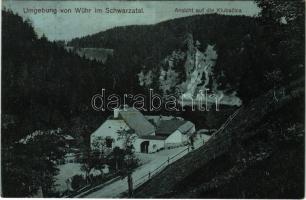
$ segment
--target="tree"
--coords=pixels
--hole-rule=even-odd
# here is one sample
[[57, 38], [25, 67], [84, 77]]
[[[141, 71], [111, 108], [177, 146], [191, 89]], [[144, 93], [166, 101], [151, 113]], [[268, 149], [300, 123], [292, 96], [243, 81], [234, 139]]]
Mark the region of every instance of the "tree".
[[261, 25], [264, 29], [264, 37], [266, 42], [265, 47], [266, 49], [270, 49], [273, 58], [271, 63], [266, 63], [267, 67], [274, 68], [269, 70], [271, 73], [271, 71], [280, 69], [282, 73], [283, 79], [287, 82], [298, 78], [302, 75], [304, 75], [304, 66], [305, 50], [304, 46], [305, 40], [304, 26], [305, 20], [305, 1], [299, 0], [286, 1], [280, 0], [256, 0], [257, 5], [261, 8], [260, 19]]
[[277, 0], [255, 0], [258, 6], [262, 9], [260, 15], [264, 20], [269, 21], [273, 23], [279, 23], [281, 18], [284, 17], [288, 20], [295, 20], [299, 18], [303, 17], [304, 8], [303, 8], [305, 4], [302, 0], [293, 0], [289, 1]]
[[92, 146], [93, 147], [92, 151], [93, 167], [94, 168], [100, 171], [103, 176], [103, 171], [104, 165], [108, 163], [108, 159], [107, 154], [108, 154], [107, 150], [108, 150], [106, 142], [107, 142], [107, 138], [105, 138], [100, 136], [93, 139]]
[[72, 189], [76, 190], [83, 186], [84, 186], [84, 185], [86, 182], [83, 177], [82, 175], [76, 175], [72, 177], [71, 184]]
[[119, 148], [120, 147], [115, 147], [109, 156], [110, 160], [114, 162], [111, 163], [114, 163], [114, 167], [116, 171], [117, 173], [120, 167], [121, 168], [122, 168], [124, 159], [125, 152], [124, 150]]
[[106, 139], [104, 137], [100, 136], [96, 137], [95, 137], [91, 144], [92, 146], [93, 151], [101, 158], [105, 155], [106, 147]]
[[273, 91], [273, 99], [276, 101], [278, 101], [278, 98], [276, 96], [276, 90], [280, 85], [283, 78], [282, 72], [279, 70], [276, 69], [271, 72], [267, 72], [265, 75], [266, 80], [269, 85], [272, 85]]
[[128, 187], [128, 195], [130, 198], [133, 197], [133, 183], [132, 174], [134, 170], [138, 163], [138, 161], [135, 156], [133, 144], [136, 138], [135, 131], [131, 129], [130, 130], [126, 130], [120, 131], [117, 133], [119, 134], [118, 139], [122, 141], [122, 148], [124, 152], [123, 169], [121, 170], [121, 174], [122, 178], [123, 178], [127, 177]]
[[3, 195], [7, 197], [23, 197], [27, 196], [29, 197], [34, 195], [41, 187], [44, 197], [48, 197], [53, 191], [54, 181], [55, 183], [54, 177], [58, 172], [56, 165], [56, 161], [63, 158], [65, 154], [65, 143], [59, 133], [53, 130], [43, 131], [38, 130], [15, 143], [3, 153], [3, 182]]
[[90, 181], [91, 182], [90, 176], [89, 175], [91, 170], [94, 168], [96, 160], [94, 157], [94, 155], [91, 151], [90, 148], [86, 148], [88, 149], [83, 150], [83, 152], [81, 156], [81, 164], [82, 162], [81, 170], [85, 172], [85, 176], [86, 182], [88, 185]]
[[81, 156], [81, 160], [82, 164], [81, 169], [83, 171], [85, 171], [85, 176], [87, 183], [87, 184], [92, 181], [90, 175], [90, 173], [92, 169], [96, 169], [100, 171], [103, 176], [103, 171], [104, 165], [108, 163], [107, 150], [106, 143], [106, 139], [103, 137], [98, 136], [94, 139], [91, 145], [92, 145], [92, 149], [91, 149], [87, 147], [83, 149], [83, 152]]

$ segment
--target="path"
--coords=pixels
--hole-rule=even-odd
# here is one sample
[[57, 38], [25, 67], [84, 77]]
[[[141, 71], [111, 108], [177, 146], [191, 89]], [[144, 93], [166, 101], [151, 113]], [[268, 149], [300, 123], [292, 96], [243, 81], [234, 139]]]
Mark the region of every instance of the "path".
[[[144, 176], [149, 173], [149, 172], [154, 170], [168, 160], [168, 157], [170, 157], [174, 156], [185, 149], [187, 148], [185, 147], [181, 147], [177, 148], [168, 150], [164, 150], [153, 154], [139, 154], [138, 156], [144, 158], [145, 162], [145, 163], [136, 169], [132, 174], [133, 180], [136, 180]], [[113, 183], [108, 185], [101, 189], [88, 195], [84, 196], [84, 198], [111, 198], [118, 197], [124, 192], [128, 190], [127, 178], [125, 178], [117, 181]], [[171, 160], [171, 162], [174, 162], [188, 153], [188, 151], [184, 151], [184, 152], [180, 154]], [[199, 139], [195, 140], [195, 148], [197, 148], [203, 144], [203, 143], [204, 142]]]

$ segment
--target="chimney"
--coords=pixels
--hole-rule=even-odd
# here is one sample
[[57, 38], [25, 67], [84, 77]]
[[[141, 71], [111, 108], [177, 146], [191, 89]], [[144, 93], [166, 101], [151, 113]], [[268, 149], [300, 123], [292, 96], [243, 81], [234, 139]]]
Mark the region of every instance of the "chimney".
[[114, 114], [114, 119], [117, 119], [119, 115], [119, 110], [120, 109], [116, 108], [113, 110]]

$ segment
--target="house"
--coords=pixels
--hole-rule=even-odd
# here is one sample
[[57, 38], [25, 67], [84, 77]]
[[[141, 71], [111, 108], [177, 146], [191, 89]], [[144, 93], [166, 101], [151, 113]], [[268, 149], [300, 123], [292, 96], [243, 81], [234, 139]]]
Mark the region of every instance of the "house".
[[194, 124], [188, 121], [184, 121], [183, 119], [176, 119], [168, 117], [158, 116], [151, 117], [145, 116], [139, 111], [134, 108], [126, 107], [123, 109], [114, 109], [114, 115], [109, 117], [94, 133], [92, 133], [90, 138], [91, 142], [91, 147], [92, 149], [96, 148], [95, 143], [96, 138], [104, 138], [105, 146], [110, 149], [123, 146], [122, 140], [118, 139], [120, 131], [134, 130], [136, 138], [133, 144], [135, 152], [150, 153], [155, 152], [161, 149], [172, 146], [179, 146], [187, 143], [190, 136], [195, 132], [195, 128]]
[[193, 134], [195, 132], [195, 128], [194, 124], [189, 121], [180, 120], [174, 119], [171, 120], [162, 120], [159, 124], [156, 131], [156, 135], [165, 137], [165, 147], [172, 147], [179, 146], [182, 144], [187, 144], [189, 140], [189, 139]]

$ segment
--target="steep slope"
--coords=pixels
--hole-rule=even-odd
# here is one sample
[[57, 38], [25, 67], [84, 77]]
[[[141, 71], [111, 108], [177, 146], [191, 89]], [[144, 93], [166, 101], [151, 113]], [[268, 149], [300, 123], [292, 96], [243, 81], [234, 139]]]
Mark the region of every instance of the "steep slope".
[[[62, 159], [64, 148], [63, 141], [54, 135], [54, 130], [59, 130], [76, 138], [77, 146], [87, 148], [88, 135], [94, 131], [108, 115], [108, 113], [99, 113], [92, 111], [90, 102], [92, 96], [103, 88], [108, 88], [108, 81], [105, 66], [101, 63], [84, 59], [77, 55], [68, 52], [54, 42], [49, 42], [45, 36], [38, 38], [30, 22], [15, 14], [10, 11], [2, 10], [2, 66], [1, 95], [2, 99], [1, 114], [1, 182], [1, 195], [8, 197], [28, 197], [34, 195], [41, 186], [45, 196], [56, 196], [53, 192], [53, 179], [57, 172], [55, 165], [57, 159]], [[32, 135], [37, 135], [36, 139], [31, 138], [29, 143], [25, 144], [17, 143], [20, 139]]]
[[[2, 13], [2, 75], [2, 134], [4, 143], [16, 140], [38, 129], [55, 129], [60, 127], [66, 131], [76, 133], [78, 137], [80, 132], [89, 132], [93, 130], [83, 130], [85, 125], [85, 121], [95, 128], [99, 125], [90, 123], [104, 116], [94, 114], [90, 106], [91, 97], [96, 93], [100, 91], [102, 87], [109, 88], [106, 67], [101, 63], [87, 60], [68, 52], [54, 42], [50, 42], [44, 37], [38, 38], [30, 22], [24, 20], [19, 16], [9, 11], [4, 10]], [[82, 126], [80, 120], [84, 122]]]
[[[185, 95], [185, 99], [196, 98], [201, 90], [217, 96], [225, 105], [238, 105], [262, 94], [272, 88], [275, 82], [268, 76], [276, 71], [280, 72], [280, 82], [288, 82], [300, 77], [304, 70], [304, 49], [299, 47], [294, 49], [291, 44], [295, 44], [299, 41], [304, 42], [304, 34], [301, 30], [303, 21], [302, 14], [287, 24], [280, 23], [277, 19], [273, 22], [269, 21], [265, 22], [260, 18], [255, 18], [243, 16], [226, 16], [211, 14], [186, 17], [170, 20], [153, 25], [143, 25], [118, 27], [70, 41], [68, 45], [73, 47], [100, 48], [114, 49], [113, 58], [108, 60], [107, 64], [111, 70], [110, 74], [115, 84], [114, 89], [117, 91], [135, 93], [140, 92], [144, 93], [148, 88], [152, 88], [160, 94], [165, 96], [169, 94], [179, 96]], [[297, 34], [289, 34], [298, 30]], [[128, 86], [122, 89], [122, 85]]]
[[[223, 198], [227, 197], [238, 198], [266, 198], [270, 197], [275, 198], [301, 198], [303, 194], [304, 155], [303, 151], [304, 139], [303, 113], [299, 112], [294, 112], [304, 108], [304, 78], [284, 88], [279, 88], [276, 92], [279, 98], [277, 102], [273, 97], [274, 91], [271, 91], [253, 100], [242, 108], [226, 129], [213, 137], [206, 145], [186, 156], [169, 166], [162, 172], [136, 191], [135, 197], [159, 197], [200, 198], [209, 197], [214, 198], [218, 197]], [[265, 184], [260, 186], [265, 180], [269, 181]], [[270, 175], [263, 176], [266, 172]]]
[[[257, 32], [257, 24], [256, 19], [248, 17], [241, 16], [202, 15], [182, 18], [166, 21], [155, 25], [119, 27], [81, 38], [74, 39], [68, 43], [68, 46], [94, 48], [108, 48], [114, 50], [114, 58], [105, 63], [113, 68], [113, 76], [118, 86], [129, 83], [130, 87], [125, 89], [128, 91], [139, 91], [153, 88], [162, 95], [175, 95], [184, 94], [186, 99], [196, 98], [200, 90], [204, 91], [206, 90], [218, 96], [223, 104], [232, 105], [241, 105], [241, 100], [236, 96], [238, 87], [231, 84], [229, 80], [224, 81], [223, 86], [218, 79], [223, 76], [233, 76], [228, 71], [235, 67], [235, 72], [241, 72], [235, 75], [238, 81], [243, 71], [243, 65], [240, 61], [244, 55], [242, 52], [245, 45], [243, 41], [246, 36], [253, 35]], [[235, 61], [231, 62], [225, 53], [229, 51], [238, 58], [239, 63]], [[213, 101], [213, 98], [209, 98], [208, 101]]]

